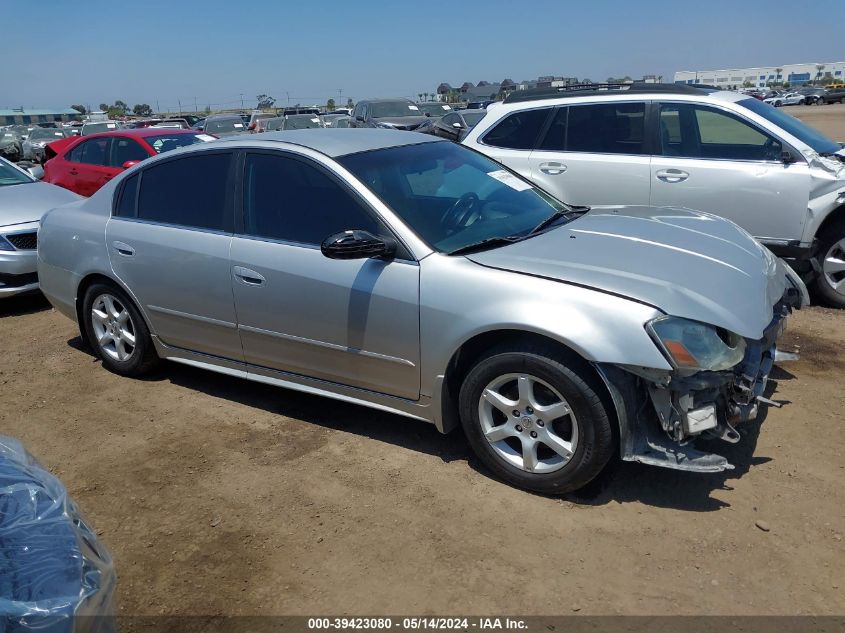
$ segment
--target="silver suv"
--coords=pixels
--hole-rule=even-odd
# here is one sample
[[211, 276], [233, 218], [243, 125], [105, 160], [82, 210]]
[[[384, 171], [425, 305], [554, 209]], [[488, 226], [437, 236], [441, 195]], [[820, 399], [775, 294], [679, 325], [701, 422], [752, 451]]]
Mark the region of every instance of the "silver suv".
[[691, 441], [703, 436], [739, 441], [732, 424], [754, 417], [776, 353], [776, 339], [791, 306], [801, 305], [806, 291], [795, 273], [736, 225], [712, 216], [678, 209], [570, 207], [481, 154], [437, 137], [389, 130], [320, 129], [243, 136], [169, 152], [132, 167], [84, 202], [49, 212], [42, 220], [38, 244], [40, 287], [58, 311], [79, 322], [82, 335], [110, 370], [133, 377], [151, 370], [159, 359], [168, 359], [244, 378], [344, 400], [432, 422], [444, 433], [460, 423], [480, 459], [502, 478], [528, 489], [557, 494], [582, 486], [596, 476], [616, 450], [625, 459], [706, 473], [731, 467], [723, 457], [695, 450]]
[[818, 296], [831, 305], [845, 308], [845, 160], [841, 146], [786, 113], [744, 94], [685, 86], [645, 84], [515, 92], [502, 103], [491, 106], [482, 122], [468, 134], [463, 143], [496, 159], [568, 203], [588, 205], [621, 204], [686, 207], [716, 214], [734, 221], [791, 264], [807, 281], [813, 280]]

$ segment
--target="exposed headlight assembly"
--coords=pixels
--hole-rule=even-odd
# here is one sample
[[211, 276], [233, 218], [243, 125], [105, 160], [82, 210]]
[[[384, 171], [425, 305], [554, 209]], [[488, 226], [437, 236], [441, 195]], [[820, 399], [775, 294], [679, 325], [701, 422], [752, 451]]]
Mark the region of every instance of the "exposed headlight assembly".
[[676, 369], [692, 369], [712, 371], [730, 370], [744, 359], [746, 344], [744, 338], [726, 330], [699, 322], [672, 316], [665, 316], [650, 321], [646, 326], [649, 333]]

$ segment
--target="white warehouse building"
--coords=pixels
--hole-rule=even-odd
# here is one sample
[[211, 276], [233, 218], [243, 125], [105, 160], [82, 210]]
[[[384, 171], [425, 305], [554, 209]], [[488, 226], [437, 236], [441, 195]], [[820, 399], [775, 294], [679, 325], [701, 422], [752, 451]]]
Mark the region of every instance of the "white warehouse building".
[[792, 86], [800, 86], [806, 83], [829, 78], [835, 83], [845, 83], [845, 62], [787, 64], [778, 66], [714, 70], [679, 71], [674, 74], [675, 84], [703, 84], [726, 88], [737, 89], [749, 84], [755, 87], [765, 87], [770, 83], [779, 83], [787, 82]]

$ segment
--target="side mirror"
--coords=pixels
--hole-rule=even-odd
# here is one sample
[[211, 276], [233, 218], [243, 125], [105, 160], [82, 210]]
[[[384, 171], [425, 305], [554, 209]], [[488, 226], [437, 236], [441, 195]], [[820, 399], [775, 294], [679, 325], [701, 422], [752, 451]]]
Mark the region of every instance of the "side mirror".
[[122, 169], [126, 170], [139, 163], [141, 161], [135, 160], [131, 160], [124, 162], [122, 165]]
[[27, 172], [34, 178], [37, 180], [43, 179], [45, 173], [43, 168], [39, 165], [34, 165], [27, 168]]
[[796, 159], [789, 150], [785, 150], [781, 152], [781, 162], [785, 164], [790, 164], [796, 162]]
[[364, 117], [361, 115], [357, 115], [355, 118], [355, 120], [360, 122], [364, 122]]
[[343, 260], [373, 258], [391, 258], [395, 252], [396, 248], [395, 242], [378, 237], [364, 230], [348, 230], [328, 236], [321, 244], [321, 251], [326, 258]]
[[452, 124], [452, 127], [458, 129], [462, 129], [462, 127], [461, 123], [457, 122], [456, 122]]

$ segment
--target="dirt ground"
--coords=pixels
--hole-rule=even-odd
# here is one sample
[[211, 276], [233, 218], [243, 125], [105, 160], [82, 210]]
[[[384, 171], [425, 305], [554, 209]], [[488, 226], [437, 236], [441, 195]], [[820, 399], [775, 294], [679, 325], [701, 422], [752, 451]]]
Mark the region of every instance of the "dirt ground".
[[[109, 373], [82, 347], [75, 325], [51, 309], [43, 299], [33, 296], [0, 302], [0, 433], [15, 436], [63, 480], [113, 554], [119, 576], [118, 599], [122, 614], [526, 614], [845, 614], [845, 445], [843, 373], [845, 369], [845, 312], [813, 307], [791, 318], [784, 347], [800, 347], [801, 361], [776, 368], [774, 400], [786, 403], [743, 428], [739, 445], [718, 444], [737, 468], [724, 474], [704, 476], [617, 462], [586, 492], [560, 501], [515, 490], [491, 478], [473, 457], [460, 433], [442, 437], [432, 426], [371, 410], [170, 364], [150, 380], [130, 380]], [[813, 122], [833, 116], [845, 140], [845, 106], [790, 109]]]
[[845, 104], [831, 104], [822, 106], [786, 106], [783, 111], [802, 120], [812, 126], [820, 130], [830, 138], [840, 142], [845, 142]]

